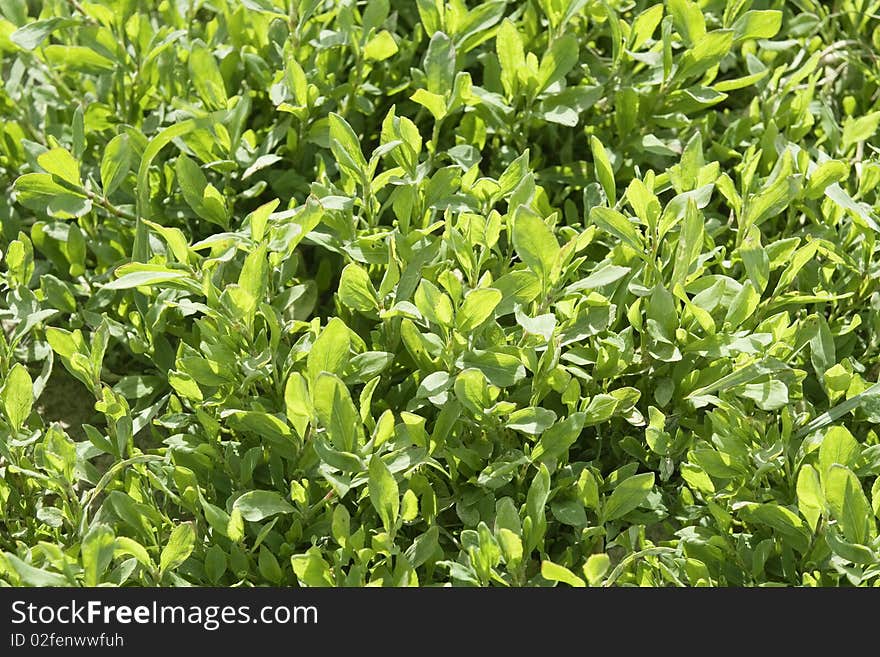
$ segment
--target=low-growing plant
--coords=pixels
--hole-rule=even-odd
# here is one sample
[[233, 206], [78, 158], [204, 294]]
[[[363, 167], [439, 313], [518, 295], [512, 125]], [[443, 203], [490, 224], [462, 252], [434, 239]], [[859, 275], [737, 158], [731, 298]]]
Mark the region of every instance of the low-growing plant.
[[9, 585], [590, 586], [880, 585], [880, 383], [879, 246], [880, 2], [849, 0], [524, 0], [520, 1], [134, 0], [1, 0], [0, 7], [0, 181], [10, 203], [2, 204], [0, 338], [0, 583]]

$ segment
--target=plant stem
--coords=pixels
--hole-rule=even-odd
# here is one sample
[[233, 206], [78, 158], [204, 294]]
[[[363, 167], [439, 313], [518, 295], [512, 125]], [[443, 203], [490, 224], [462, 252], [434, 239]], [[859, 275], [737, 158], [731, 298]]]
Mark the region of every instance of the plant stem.
[[105, 197], [95, 193], [90, 190], [83, 188], [81, 191], [94, 203], [98, 205], [111, 214], [115, 216], [129, 220], [133, 222], [137, 220], [137, 217], [133, 214], [114, 205]]
[[93, 17], [89, 15], [85, 9], [78, 0], [66, 0], [74, 12], [79, 14], [83, 17], [85, 22], [90, 25], [98, 26], [99, 24]]

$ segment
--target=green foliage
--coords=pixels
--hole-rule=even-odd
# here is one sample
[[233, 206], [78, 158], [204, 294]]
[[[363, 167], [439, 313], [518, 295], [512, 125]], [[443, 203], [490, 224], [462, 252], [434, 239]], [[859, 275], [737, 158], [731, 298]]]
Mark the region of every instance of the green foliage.
[[880, 268], [880, 134], [880, 3], [728, 0], [326, 1], [320, 0], [24, 2], [0, 1], [0, 181], [10, 202], [0, 206], [0, 583], [15, 585], [604, 586], [880, 585]]

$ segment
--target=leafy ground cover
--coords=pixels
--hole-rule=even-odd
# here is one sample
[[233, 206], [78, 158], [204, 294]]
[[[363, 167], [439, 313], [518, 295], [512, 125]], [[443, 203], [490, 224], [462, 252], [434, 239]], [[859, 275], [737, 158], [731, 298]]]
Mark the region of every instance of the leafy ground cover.
[[139, 0], [1, 0], [0, 5], [0, 153], [2, 284], [0, 291], [0, 582], [10, 585], [729, 585], [880, 585], [880, 385], [880, 289], [878, 285], [880, 70], [880, 1], [550, 0], [507, 1]]

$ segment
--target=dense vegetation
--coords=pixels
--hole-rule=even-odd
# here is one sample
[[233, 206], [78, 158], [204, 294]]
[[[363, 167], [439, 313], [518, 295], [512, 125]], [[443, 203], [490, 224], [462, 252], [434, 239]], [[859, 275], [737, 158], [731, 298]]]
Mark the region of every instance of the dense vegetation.
[[666, 0], [391, 1], [387, 0], [0, 0], [0, 185], [8, 202], [0, 204], [0, 583], [11, 585], [511, 585], [880, 585], [880, 385], [880, 196], [880, 1]]

